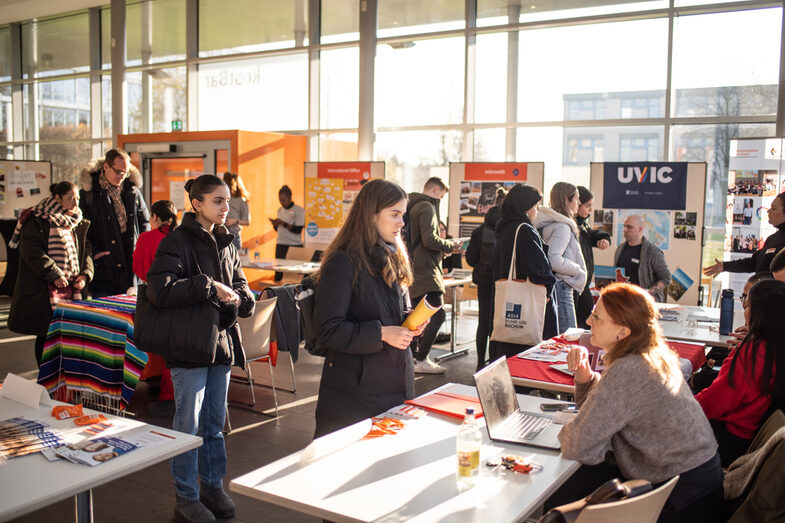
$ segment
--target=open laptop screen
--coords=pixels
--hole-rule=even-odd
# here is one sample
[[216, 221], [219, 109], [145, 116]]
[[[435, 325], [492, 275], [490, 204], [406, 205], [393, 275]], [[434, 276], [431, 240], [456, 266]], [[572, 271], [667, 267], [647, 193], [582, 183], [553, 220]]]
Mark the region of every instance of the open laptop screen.
[[490, 431], [500, 424], [509, 416], [519, 409], [516, 393], [514, 388], [506, 358], [502, 357], [489, 365], [474, 375], [479, 397], [482, 405], [485, 419]]

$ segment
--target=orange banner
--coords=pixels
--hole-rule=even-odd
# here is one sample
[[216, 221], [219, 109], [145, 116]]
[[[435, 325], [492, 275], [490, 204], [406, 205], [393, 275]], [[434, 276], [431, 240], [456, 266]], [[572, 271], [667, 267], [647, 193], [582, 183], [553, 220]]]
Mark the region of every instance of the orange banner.
[[500, 163], [466, 163], [464, 179], [472, 181], [478, 180], [499, 181], [508, 181], [525, 182], [527, 179], [527, 163]]

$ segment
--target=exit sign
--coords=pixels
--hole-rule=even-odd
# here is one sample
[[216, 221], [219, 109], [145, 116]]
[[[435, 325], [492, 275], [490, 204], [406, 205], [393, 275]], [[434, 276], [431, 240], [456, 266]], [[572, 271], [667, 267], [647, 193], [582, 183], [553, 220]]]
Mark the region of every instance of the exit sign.
[[172, 131], [182, 131], [183, 129], [183, 124], [182, 120], [175, 120], [171, 121], [171, 127]]

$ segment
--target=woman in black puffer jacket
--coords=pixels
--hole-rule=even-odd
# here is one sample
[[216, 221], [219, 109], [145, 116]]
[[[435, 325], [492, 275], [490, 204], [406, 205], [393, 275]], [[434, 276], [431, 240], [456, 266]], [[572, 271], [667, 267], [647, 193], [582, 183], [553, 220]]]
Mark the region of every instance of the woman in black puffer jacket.
[[[203, 175], [186, 183], [194, 213], [185, 213], [181, 226], [166, 236], [159, 245], [154, 261], [147, 274], [146, 297], [162, 312], [159, 317], [181, 314], [185, 319], [166, 328], [152, 327], [156, 345], [166, 347], [164, 358], [171, 371], [176, 407], [172, 428], [181, 432], [200, 435], [205, 442], [202, 446], [173, 458], [171, 468], [176, 490], [175, 521], [214, 521], [214, 517], [228, 518], [234, 515], [234, 504], [223, 489], [222, 481], [226, 471], [226, 452], [222, 431], [226, 414], [226, 403], [231, 364], [244, 365], [242, 345], [236, 321], [237, 314], [246, 318], [254, 312], [254, 300], [240, 265], [238, 253], [232, 243], [233, 237], [223, 225], [229, 209], [229, 189], [221, 179], [212, 175]], [[164, 314], [165, 309], [177, 309], [169, 314]], [[211, 311], [214, 305], [220, 314]]]

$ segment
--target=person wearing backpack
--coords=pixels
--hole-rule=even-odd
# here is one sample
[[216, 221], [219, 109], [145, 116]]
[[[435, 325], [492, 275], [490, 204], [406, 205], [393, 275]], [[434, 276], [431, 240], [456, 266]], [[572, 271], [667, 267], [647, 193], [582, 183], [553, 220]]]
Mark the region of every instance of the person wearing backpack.
[[411, 267], [400, 234], [406, 209], [407, 197], [405, 191], [395, 183], [376, 178], [365, 184], [359, 192], [343, 225], [327, 249], [319, 271], [312, 276], [315, 286], [312, 317], [317, 348], [325, 355], [316, 409], [316, 438], [376, 415], [400, 404], [414, 396], [414, 374], [412, 354], [409, 347], [414, 337], [421, 335], [427, 322], [413, 331], [401, 326], [409, 306], [407, 290], [412, 281]]
[[406, 211], [408, 216], [409, 251], [414, 281], [409, 290], [414, 307], [424, 297], [432, 306], [441, 308], [431, 317], [430, 322], [422, 336], [413, 346], [416, 373], [439, 374], [444, 373], [444, 368], [433, 362], [429, 357], [429, 353], [440, 328], [446, 317], [443, 307], [445, 290], [443, 284], [442, 255], [460, 251], [460, 243], [442, 239], [439, 234], [439, 201], [450, 189], [439, 177], [431, 177], [425, 184], [422, 193], [411, 193]]
[[494, 282], [493, 277], [493, 252], [495, 241], [495, 227], [501, 217], [500, 208], [506, 194], [503, 188], [499, 188], [496, 195], [495, 206], [490, 208], [485, 216], [483, 224], [472, 232], [466, 254], [467, 263], [472, 266], [472, 280], [477, 286], [478, 312], [478, 324], [476, 336], [477, 364], [476, 370], [482, 369], [486, 364], [486, 351], [491, 324], [491, 313]]

